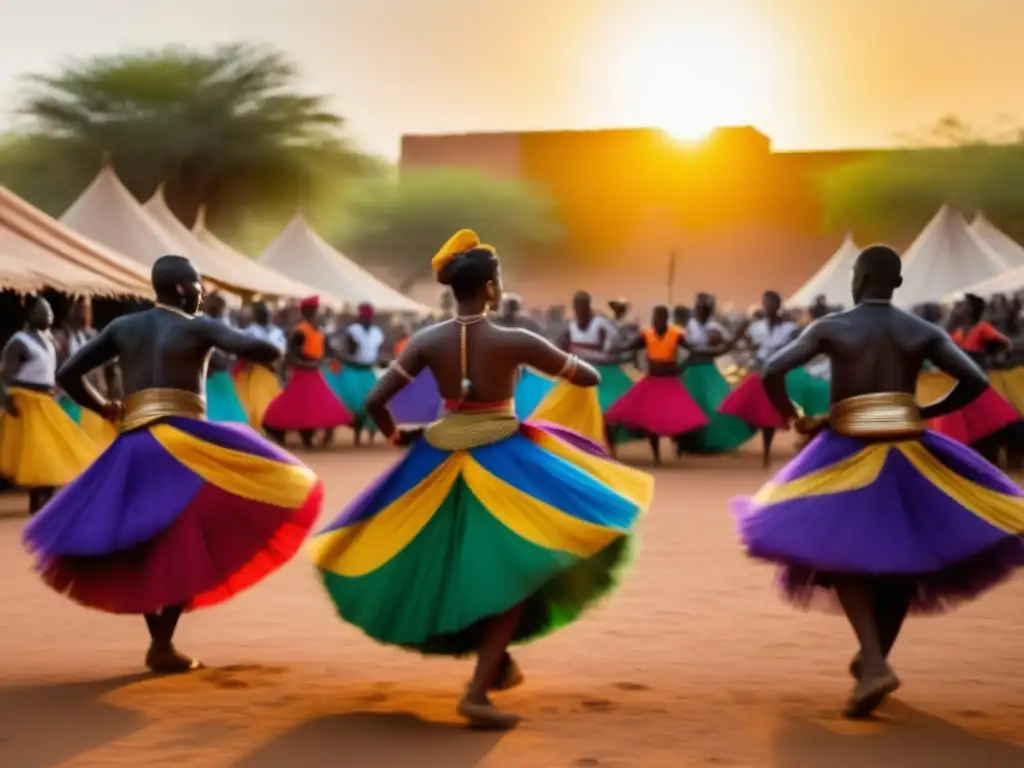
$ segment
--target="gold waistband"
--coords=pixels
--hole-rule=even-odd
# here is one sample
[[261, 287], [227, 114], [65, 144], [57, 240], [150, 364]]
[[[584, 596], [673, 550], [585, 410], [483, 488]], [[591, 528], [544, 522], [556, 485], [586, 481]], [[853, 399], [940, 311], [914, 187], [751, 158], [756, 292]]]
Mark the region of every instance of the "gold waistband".
[[852, 437], [879, 439], [899, 439], [916, 437], [925, 431], [925, 425], [920, 416], [919, 407], [913, 394], [885, 392], [858, 396], [846, 399], [832, 405], [829, 414], [829, 423], [832, 429], [840, 434]]
[[459, 412], [448, 414], [431, 424], [424, 432], [424, 437], [430, 445], [440, 450], [453, 451], [468, 450], [499, 442], [512, 436], [518, 432], [520, 424], [519, 420], [511, 409], [496, 411]]
[[206, 413], [205, 397], [192, 392], [171, 388], [151, 388], [138, 391], [127, 396], [124, 401], [122, 418], [120, 427], [122, 431], [137, 429], [160, 419], [175, 416], [204, 420]]

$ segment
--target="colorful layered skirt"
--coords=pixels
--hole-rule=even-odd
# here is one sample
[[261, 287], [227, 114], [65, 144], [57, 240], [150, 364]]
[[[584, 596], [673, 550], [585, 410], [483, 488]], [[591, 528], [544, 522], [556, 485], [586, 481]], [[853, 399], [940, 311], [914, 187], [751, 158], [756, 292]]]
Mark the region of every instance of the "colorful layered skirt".
[[[750, 372], [743, 379], [724, 399], [718, 409], [718, 413], [738, 418], [750, 426], [759, 429], [782, 429], [786, 427], [785, 421], [772, 404], [764, 388], [763, 380], [757, 372]], [[791, 370], [785, 377], [787, 396], [806, 416], [819, 416], [828, 412], [830, 404], [830, 382], [816, 378], [802, 368]]]
[[249, 363], [239, 369], [234, 378], [236, 390], [247, 416], [247, 421], [254, 429], [259, 429], [262, 424], [263, 417], [269, 405], [282, 391], [282, 386], [275, 372], [266, 366]]
[[987, 373], [991, 385], [1002, 397], [1012, 404], [1018, 413], [1024, 415], [1024, 366], [1017, 366], [1012, 368], [1002, 369], [992, 369]]
[[920, 438], [895, 442], [875, 442], [841, 435], [829, 429], [822, 433], [755, 495], [732, 502], [740, 537], [751, 556], [782, 565], [781, 582], [785, 595], [797, 605], [837, 609], [833, 588], [835, 576], [850, 575], [904, 579], [913, 587], [912, 611], [937, 613], [963, 600], [974, 598], [1024, 564], [1024, 494], [1011, 480], [965, 445], [935, 432], [925, 432]]
[[[605, 416], [614, 405], [621, 398], [638, 382], [643, 378], [643, 374], [634, 364], [610, 363], [608, 364], [595, 364], [596, 368], [601, 377], [601, 381], [597, 388], [597, 396], [601, 414]], [[607, 434], [613, 444], [619, 444], [640, 438], [643, 434], [642, 430], [630, 428], [622, 425], [610, 425], [607, 430]]]
[[[932, 420], [929, 425], [931, 429], [967, 445], [971, 445], [994, 435], [1020, 421], [1021, 416], [1013, 405], [1003, 397], [996, 388], [990, 387], [981, 396], [964, 408]], [[923, 405], [933, 402], [948, 393], [955, 383], [953, 379], [942, 372], [934, 371], [923, 373], [919, 376], [917, 388], [917, 399]]]
[[604, 417], [608, 424], [642, 432], [646, 434], [667, 437], [684, 434], [707, 426], [709, 421], [677, 376], [655, 376], [647, 375], [635, 384], [610, 407]]
[[248, 415], [237, 392], [234, 379], [229, 371], [223, 370], [209, 373], [206, 383], [206, 392], [207, 412], [209, 420], [217, 422], [242, 423], [248, 423]]
[[395, 396], [388, 402], [388, 408], [395, 423], [403, 427], [420, 427], [434, 422], [441, 415], [443, 404], [437, 382], [432, 372], [425, 368]]
[[352, 425], [353, 417], [330, 388], [319, 368], [292, 367], [290, 371], [288, 381], [282, 392], [269, 404], [264, 414], [262, 427], [283, 432], [294, 431], [311, 431]]
[[560, 378], [531, 412], [528, 418], [532, 421], [555, 424], [581, 435], [600, 445], [606, 445], [606, 431], [597, 388], [591, 387], [580, 387]]
[[718, 412], [720, 407], [730, 393], [730, 386], [714, 361], [690, 361], [681, 378], [683, 384], [708, 419], [708, 425], [678, 438], [679, 448], [689, 452], [703, 454], [727, 453], [737, 449], [754, 435], [755, 428], [736, 416]]
[[82, 407], [66, 395], [62, 395], [58, 400], [59, 405], [70, 418], [81, 427], [84, 432], [102, 448], [109, 446], [117, 436], [118, 432], [114, 424], [93, 411]]
[[[461, 655], [477, 650], [485, 620], [526, 603], [514, 642], [529, 642], [572, 622], [615, 585], [628, 558], [633, 528], [654, 494], [652, 477], [602, 457], [600, 447], [577, 435], [567, 442], [564, 431], [528, 424], [452, 424], [450, 415], [427, 430], [427, 438], [416, 443], [397, 464], [347, 507], [331, 525], [313, 539], [311, 553], [327, 591], [342, 618], [381, 642], [430, 654]], [[454, 427], [448, 431], [459, 438], [476, 437], [481, 438], [439, 449], [431, 436], [440, 424]]]
[[[365, 419], [365, 400], [377, 383], [378, 376], [374, 368], [345, 362], [337, 373], [331, 372], [327, 378], [329, 384], [334, 393], [354, 418]], [[371, 421], [366, 426], [372, 429], [376, 426]]]
[[13, 385], [8, 390], [10, 400], [18, 412], [17, 418], [6, 412], [0, 413], [0, 475], [21, 488], [54, 488], [67, 485], [87, 469], [100, 454], [102, 447], [68, 416], [51, 394]]
[[249, 427], [182, 417], [172, 417], [122, 434], [79, 478], [59, 492], [24, 530], [25, 544], [34, 552], [41, 577], [53, 589], [88, 607], [119, 614], [155, 613], [166, 606], [183, 605], [190, 610], [218, 604], [265, 577], [292, 557], [314, 524], [322, 505], [323, 485], [311, 471], [292, 456], [255, 434]]
[[520, 376], [515, 389], [514, 400], [516, 414], [519, 418], [524, 420], [530, 417], [544, 399], [558, 383], [557, 379], [549, 377], [527, 367], [523, 367], [520, 372]]

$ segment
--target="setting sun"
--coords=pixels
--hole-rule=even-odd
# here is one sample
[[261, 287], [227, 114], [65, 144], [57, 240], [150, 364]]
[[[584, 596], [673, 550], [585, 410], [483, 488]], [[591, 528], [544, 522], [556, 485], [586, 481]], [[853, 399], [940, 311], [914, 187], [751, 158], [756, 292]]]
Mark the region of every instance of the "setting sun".
[[622, 26], [607, 61], [613, 91], [610, 95], [623, 122], [660, 128], [677, 139], [691, 141], [703, 138], [716, 126], [749, 123], [759, 118], [758, 107], [764, 104], [765, 67], [772, 68], [755, 36], [741, 26], [708, 16], [681, 16], [665, 10], [638, 21], [634, 18]]

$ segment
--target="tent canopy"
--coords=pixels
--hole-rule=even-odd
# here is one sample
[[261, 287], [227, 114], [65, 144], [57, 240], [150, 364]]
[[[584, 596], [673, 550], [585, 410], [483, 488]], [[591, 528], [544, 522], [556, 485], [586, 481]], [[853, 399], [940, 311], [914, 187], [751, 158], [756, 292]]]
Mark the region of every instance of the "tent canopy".
[[373, 304], [378, 310], [422, 314], [429, 314], [431, 310], [389, 286], [333, 248], [310, 228], [301, 214], [297, 214], [259, 257], [260, 263], [286, 274], [295, 279], [319, 286], [326, 292], [338, 297], [351, 307], [365, 301]]
[[[998, 294], [1012, 294], [1024, 289], [1024, 266], [1020, 266], [998, 275], [979, 282], [965, 288], [958, 293], [972, 293], [985, 298]], [[947, 299], [953, 299], [951, 294]]]
[[970, 228], [961, 214], [947, 206], [943, 206], [903, 254], [903, 285], [895, 293], [894, 300], [898, 306], [909, 308], [926, 302], [941, 301], [951, 294], [964, 291], [967, 287], [1006, 272], [1010, 266]]
[[785, 307], [796, 309], [810, 307], [819, 295], [823, 295], [829, 306], [845, 305], [851, 301], [851, 276], [854, 264], [860, 251], [851, 234], [847, 234], [837, 250], [785, 303]]
[[79, 235], [19, 197], [5, 187], [0, 187], [0, 283], [6, 288], [27, 292], [47, 287], [74, 295], [147, 297], [152, 295], [147, 272], [125, 257]]
[[982, 240], [994, 251], [1012, 268], [1024, 266], [1024, 248], [1009, 236], [993, 225], [983, 214], [979, 212], [972, 223], [971, 228], [978, 237]]

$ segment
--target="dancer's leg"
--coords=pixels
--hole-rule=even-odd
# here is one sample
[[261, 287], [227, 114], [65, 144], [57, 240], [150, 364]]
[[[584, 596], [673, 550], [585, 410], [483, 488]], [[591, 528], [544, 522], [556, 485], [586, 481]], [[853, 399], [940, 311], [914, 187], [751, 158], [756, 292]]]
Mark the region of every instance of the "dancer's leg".
[[883, 649], [876, 609], [875, 586], [868, 580], [855, 577], [841, 577], [836, 580], [837, 593], [844, 611], [860, 643], [862, 672], [847, 705], [845, 715], [855, 718], [866, 717], [872, 713], [887, 695], [899, 687], [899, 681], [887, 663]]
[[498, 678], [508, 645], [515, 635], [523, 610], [523, 603], [504, 613], [488, 619], [482, 640], [477, 650], [477, 662], [473, 677], [459, 706], [458, 710], [461, 715], [469, 720], [471, 725], [496, 728], [510, 728], [519, 722], [519, 716], [501, 712], [492, 705], [488, 697], [488, 691]]
[[151, 639], [150, 647], [146, 657], [146, 665], [155, 672], [164, 674], [185, 672], [200, 668], [202, 664], [197, 660], [179, 652], [174, 648], [173, 637], [185, 605], [166, 606], [159, 614], [146, 614], [145, 619]]

